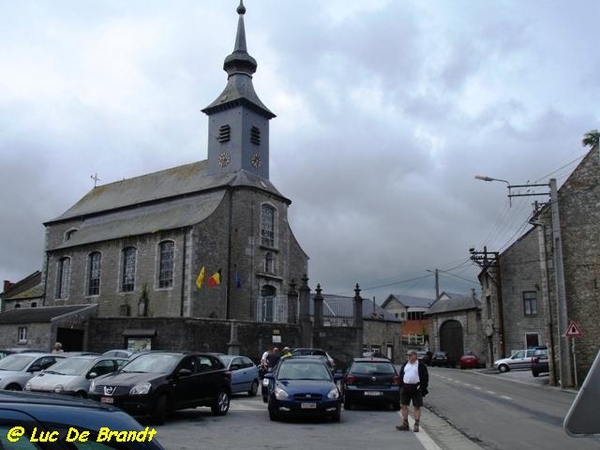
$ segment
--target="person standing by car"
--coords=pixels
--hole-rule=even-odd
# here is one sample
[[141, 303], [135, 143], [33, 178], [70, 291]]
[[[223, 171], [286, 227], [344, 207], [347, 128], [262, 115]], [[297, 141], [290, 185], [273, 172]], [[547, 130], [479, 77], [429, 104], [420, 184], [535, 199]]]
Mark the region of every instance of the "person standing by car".
[[62, 345], [60, 342], [56, 342], [52, 351], [52, 353], [63, 353], [63, 350]]
[[404, 431], [409, 431], [408, 412], [408, 407], [412, 400], [413, 405], [414, 425], [413, 432], [419, 431], [421, 413], [420, 409], [423, 404], [423, 397], [427, 395], [429, 378], [427, 368], [425, 364], [418, 361], [416, 350], [411, 350], [408, 354], [408, 361], [403, 364], [399, 373], [401, 392], [401, 412], [402, 422], [395, 426], [397, 430]]
[[272, 351], [271, 352], [267, 357], [268, 371], [272, 371], [279, 361], [281, 357], [281, 354], [278, 347], [273, 347]]

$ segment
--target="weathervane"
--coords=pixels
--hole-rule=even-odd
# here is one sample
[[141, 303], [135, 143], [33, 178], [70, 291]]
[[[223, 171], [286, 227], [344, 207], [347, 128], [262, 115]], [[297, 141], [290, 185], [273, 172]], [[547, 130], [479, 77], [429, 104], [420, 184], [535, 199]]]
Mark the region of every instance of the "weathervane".
[[97, 182], [100, 181], [100, 180], [97, 175], [97, 173], [94, 174], [89, 177], [94, 180], [94, 187], [98, 186], [97, 185]]

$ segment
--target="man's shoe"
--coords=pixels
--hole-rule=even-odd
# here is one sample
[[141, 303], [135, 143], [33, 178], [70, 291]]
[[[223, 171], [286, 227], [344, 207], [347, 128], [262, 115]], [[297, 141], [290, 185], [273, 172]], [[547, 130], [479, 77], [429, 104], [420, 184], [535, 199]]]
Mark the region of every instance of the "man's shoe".
[[409, 429], [409, 424], [406, 422], [401, 423], [403, 424], [396, 425], [396, 429], [402, 431], [408, 431]]
[[419, 424], [417, 423], [415, 423], [413, 429], [414, 432], [419, 432]]

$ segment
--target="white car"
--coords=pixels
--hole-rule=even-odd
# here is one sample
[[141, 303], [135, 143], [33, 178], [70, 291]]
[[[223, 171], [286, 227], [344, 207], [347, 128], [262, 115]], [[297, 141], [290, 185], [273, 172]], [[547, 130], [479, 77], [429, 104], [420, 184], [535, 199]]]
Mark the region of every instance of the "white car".
[[0, 361], [0, 389], [11, 390], [22, 390], [28, 380], [43, 370], [45, 370], [59, 360], [67, 358], [61, 354], [39, 353], [27, 352], [8, 355]]
[[502, 372], [507, 372], [514, 369], [531, 369], [531, 358], [535, 355], [536, 349], [527, 349], [525, 350], [520, 350], [513, 353], [510, 357], [497, 360], [494, 363], [494, 368]]
[[46, 392], [86, 397], [92, 379], [102, 375], [114, 372], [130, 360], [125, 358], [98, 356], [75, 356], [60, 361], [48, 369], [29, 380], [25, 386], [25, 390], [37, 392]]

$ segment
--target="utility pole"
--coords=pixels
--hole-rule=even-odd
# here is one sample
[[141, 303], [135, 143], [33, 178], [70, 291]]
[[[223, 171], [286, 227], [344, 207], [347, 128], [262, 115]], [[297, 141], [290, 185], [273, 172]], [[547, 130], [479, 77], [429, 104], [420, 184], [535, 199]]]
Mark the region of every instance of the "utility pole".
[[435, 300], [437, 301], [438, 300], [440, 296], [439, 291], [439, 272], [437, 268], [435, 270], [435, 288], [436, 296]]

